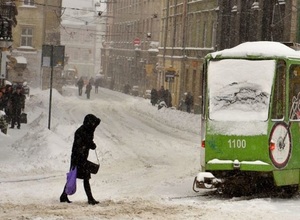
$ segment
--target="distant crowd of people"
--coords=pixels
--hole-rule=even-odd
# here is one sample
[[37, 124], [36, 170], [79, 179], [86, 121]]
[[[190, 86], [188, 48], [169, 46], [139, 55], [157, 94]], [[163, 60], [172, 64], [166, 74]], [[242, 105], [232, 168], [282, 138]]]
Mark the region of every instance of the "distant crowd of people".
[[166, 107], [172, 107], [172, 97], [170, 91], [168, 89], [164, 89], [164, 86], [160, 86], [162, 87], [157, 91], [154, 87], [151, 91], [151, 101], [152, 105], [154, 105], [158, 104], [160, 108], [161, 107], [163, 106]]
[[14, 90], [12, 86], [13, 85], [5, 85], [7, 86], [2, 86], [0, 89], [0, 109], [1, 113], [0, 118], [1, 116], [0, 125], [0, 130], [4, 133], [6, 133], [7, 125], [10, 124], [10, 128], [13, 129], [16, 125], [19, 130], [21, 127], [21, 113], [24, 111], [25, 107], [25, 103], [26, 97], [23, 93], [21, 84], [20, 86], [19, 84]]
[[[170, 92], [168, 89], [164, 89], [164, 86], [161, 86], [160, 90], [157, 91], [154, 87], [151, 91], [151, 97], [150, 99], [153, 106], [157, 104], [158, 104], [158, 109], [165, 107], [169, 108], [172, 107], [172, 97]], [[185, 106], [186, 106], [185, 110], [190, 113], [191, 111], [191, 109], [194, 103], [193, 102], [193, 97], [191, 93], [189, 91], [187, 94], [186, 92], [185, 98], [183, 101]], [[179, 109], [182, 110], [184, 109]]]
[[[158, 109], [161, 109], [162, 107], [171, 108], [172, 106], [172, 97], [171, 92], [167, 89], [165, 89], [163, 85], [159, 90], [152, 88], [150, 95], [150, 99], [153, 106], [158, 105]], [[96, 81], [92, 76], [86, 83], [83, 78], [84, 77], [79, 77], [81, 78], [77, 81], [78, 93], [79, 96], [82, 96], [83, 90], [85, 86], [85, 93], [87, 97], [87, 99], [90, 99], [90, 95], [93, 86], [95, 87], [95, 91], [96, 95], [98, 92], [98, 88], [100, 85], [100, 78], [96, 78]], [[186, 92], [184, 98], [181, 102], [178, 107], [179, 110], [186, 111], [190, 113], [194, 104], [192, 95], [190, 92]], [[138, 91], [136, 91], [131, 87], [129, 83], [126, 83], [123, 87], [123, 93], [127, 94], [138, 95], [134, 93], [137, 92], [138, 94]]]
[[96, 78], [96, 80], [95, 81], [93, 77], [89, 78], [91, 79], [86, 83], [86, 86], [84, 81], [82, 76], [81, 78], [80, 76], [80, 78], [77, 82], [76, 84], [78, 88], [78, 95], [81, 96], [82, 96], [82, 94], [84, 86], [85, 86], [85, 93], [87, 97], [87, 99], [90, 99], [90, 95], [92, 90], [93, 85], [95, 87], [95, 91], [96, 95], [98, 92], [98, 88], [100, 85], [100, 78]]

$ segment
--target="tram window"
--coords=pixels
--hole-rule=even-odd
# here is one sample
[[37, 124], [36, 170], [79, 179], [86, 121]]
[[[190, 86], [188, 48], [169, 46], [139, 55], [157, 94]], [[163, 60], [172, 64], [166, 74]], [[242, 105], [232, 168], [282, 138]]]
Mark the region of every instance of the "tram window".
[[203, 64], [202, 73], [203, 73], [201, 77], [202, 88], [201, 95], [201, 113], [204, 118], [205, 118], [205, 111], [206, 97], [207, 81], [207, 71], [206, 73], [207, 69], [207, 63], [205, 63]]
[[294, 64], [290, 66], [289, 74], [290, 84], [289, 89], [290, 87], [289, 96], [289, 97], [290, 119], [295, 120], [300, 120], [300, 65], [296, 65]]
[[277, 63], [276, 70], [276, 76], [274, 86], [273, 102], [272, 111], [272, 119], [283, 119], [285, 110], [285, 77], [286, 65], [285, 61], [281, 60], [280, 59]]

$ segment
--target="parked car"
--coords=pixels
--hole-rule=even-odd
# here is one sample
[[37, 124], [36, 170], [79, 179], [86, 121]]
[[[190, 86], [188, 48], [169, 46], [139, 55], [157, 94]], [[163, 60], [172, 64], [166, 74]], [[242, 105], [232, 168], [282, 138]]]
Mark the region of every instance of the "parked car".
[[131, 92], [132, 95], [137, 96], [139, 95], [139, 86], [133, 86]]

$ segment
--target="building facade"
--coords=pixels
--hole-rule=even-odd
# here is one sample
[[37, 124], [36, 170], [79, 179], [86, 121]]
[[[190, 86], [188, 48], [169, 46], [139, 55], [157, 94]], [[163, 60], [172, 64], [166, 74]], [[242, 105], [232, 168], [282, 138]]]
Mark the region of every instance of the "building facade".
[[[49, 88], [50, 72], [49, 68], [41, 69], [42, 55], [42, 47], [44, 44], [53, 45], [60, 45], [60, 21], [62, 0], [26, 0], [22, 1], [17, 1], [18, 17], [17, 15], [18, 25], [13, 30], [13, 35], [14, 39], [12, 47], [12, 55], [17, 58], [17, 64], [20, 60], [20, 63], [27, 66], [23, 69], [27, 71], [11, 71], [10, 74], [11, 81], [20, 81], [18, 82], [27, 81], [32, 86], [38, 86], [42, 85], [43, 89]], [[60, 90], [60, 82], [61, 68], [59, 68], [54, 71], [54, 80], [56, 83], [53, 85]]]
[[0, 3], [0, 26], [1, 24], [0, 33], [0, 50], [1, 54], [0, 58], [1, 62], [0, 75], [0, 87], [4, 85], [5, 83], [5, 79], [7, 79], [7, 70], [13, 68], [14, 64], [13, 61], [15, 60], [9, 56], [13, 41], [13, 37], [12, 32], [14, 27], [15, 28], [17, 24], [17, 20], [16, 17], [18, 13], [15, 1], [11, 0], [1, 0]]
[[[168, 0], [160, 1], [143, 1], [129, 0], [127, 1], [116, 1], [108, 2], [107, 30], [102, 57], [102, 65], [104, 74], [113, 80], [115, 89], [121, 91], [123, 86], [128, 82], [133, 86], [135, 85], [139, 86], [140, 94], [144, 94], [145, 90], [154, 88], [158, 89], [162, 86], [170, 91], [172, 96], [172, 105], [177, 107], [186, 92], [191, 92], [195, 98], [194, 102], [197, 109], [200, 105], [201, 101], [200, 74], [202, 70], [202, 63], [201, 59], [205, 54], [214, 50], [216, 34], [216, 26], [217, 14], [215, 10], [217, 7], [217, 1]], [[174, 78], [166, 78], [166, 72], [170, 67], [175, 70]]]
[[164, 0], [161, 35], [160, 40], [162, 44], [159, 55], [159, 63], [164, 69], [159, 80], [163, 82], [167, 67], [172, 66], [176, 71], [174, 79], [170, 84], [168, 81], [166, 86], [172, 92], [174, 103], [176, 107], [187, 92], [191, 92], [194, 97], [194, 111], [199, 112], [201, 101], [201, 83], [203, 59], [206, 54], [213, 51], [233, 47], [243, 42], [250, 41], [276, 41], [285, 43], [288, 45], [299, 45], [299, 13], [298, 9], [299, 5], [299, 0], [273, 0], [269, 1], [257, 0], [220, 0], [216, 1], [178, 0]]
[[219, 50], [232, 47], [242, 42], [251, 41], [275, 41], [289, 43], [299, 43], [300, 38], [299, 33], [300, 28], [299, 27], [299, 0], [271, 0], [267, 1], [259, 0], [219, 0], [219, 6], [217, 11], [218, 17], [217, 49]]
[[162, 2], [150, 0], [145, 1], [129, 0], [125, 0], [121, 1], [107, 1], [107, 22], [105, 39], [103, 43], [102, 64], [103, 75], [107, 78], [111, 88], [122, 91], [125, 84], [129, 83], [132, 86], [139, 86], [139, 94], [142, 96], [146, 90], [151, 89], [155, 84], [157, 76], [156, 69], [160, 32], [161, 6]]
[[[149, 88], [159, 88], [163, 86], [171, 92], [173, 106], [178, 107], [187, 92], [193, 93], [194, 101], [194, 113], [200, 113], [202, 98], [202, 78], [204, 58], [207, 53], [232, 47], [247, 41], [278, 41], [297, 48], [300, 42], [299, 11], [299, 0], [272, 0], [268, 1], [258, 0], [170, 0], [156, 1], [146, 0], [142, 1], [132, 0], [122, 1], [108, 1], [108, 11], [107, 28], [104, 51], [102, 58], [102, 64], [105, 75], [114, 79], [116, 88], [120, 90], [122, 85], [127, 81], [140, 86], [144, 89]], [[151, 41], [157, 42], [158, 50], [153, 50], [153, 54], [150, 53], [149, 46]], [[152, 34], [157, 33], [150, 41], [146, 37], [148, 32]], [[151, 72], [145, 64], [155, 65]], [[150, 81], [146, 70], [150, 72]], [[156, 22], [154, 27], [152, 22]]]
[[[101, 72], [101, 58], [102, 37], [104, 34], [105, 24], [105, 20], [102, 15], [102, 11], [104, 9], [99, 2], [91, 0], [93, 1], [82, 1], [84, 6], [80, 7], [80, 10], [75, 10], [71, 7], [66, 9], [62, 17], [61, 30], [61, 42], [65, 47], [65, 52], [67, 59], [67, 63], [65, 66], [65, 71], [69, 69], [74, 69], [78, 72], [78, 76], [82, 76], [88, 79], [95, 76]], [[99, 9], [95, 8], [99, 6]]]
[[[160, 41], [161, 41], [161, 46], [159, 49], [159, 68], [160, 70], [158, 79], [161, 84], [165, 83], [165, 88], [167, 88], [171, 91], [173, 103], [174, 106], [178, 107], [182, 99], [185, 99], [185, 95], [188, 91], [194, 96], [194, 111], [199, 112], [200, 109], [202, 92], [201, 86], [203, 58], [207, 53], [214, 51], [215, 47], [217, 22], [217, 15], [215, 11], [218, 6], [218, 1], [214, 0], [205, 0], [201, 1], [187, 0], [164, 0], [162, 21]], [[166, 78], [167, 70], [170, 66], [175, 70], [174, 79]]]

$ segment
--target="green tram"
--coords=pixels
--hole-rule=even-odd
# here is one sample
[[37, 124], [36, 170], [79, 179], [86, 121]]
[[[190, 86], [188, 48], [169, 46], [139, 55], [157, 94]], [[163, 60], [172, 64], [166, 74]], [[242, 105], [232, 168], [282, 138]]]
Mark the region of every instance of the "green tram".
[[287, 193], [291, 195], [298, 191], [298, 187], [300, 183], [300, 52], [278, 42], [259, 41], [243, 43], [233, 48], [215, 52], [208, 54], [205, 59], [203, 82], [203, 104], [201, 132], [202, 145], [201, 150], [201, 172], [195, 178], [193, 186], [194, 191], [198, 191], [197, 188], [216, 188], [226, 193], [243, 195], [269, 189]]

